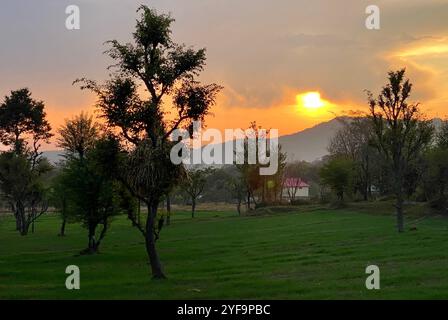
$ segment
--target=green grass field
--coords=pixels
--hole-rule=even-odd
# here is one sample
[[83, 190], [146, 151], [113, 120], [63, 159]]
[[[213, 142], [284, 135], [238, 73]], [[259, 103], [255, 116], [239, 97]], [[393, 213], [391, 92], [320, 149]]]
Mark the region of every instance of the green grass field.
[[[178, 213], [173, 217], [173, 224], [163, 230], [159, 245], [159, 252], [169, 280], [163, 281], [151, 281], [143, 239], [124, 217], [116, 218], [99, 254], [91, 256], [78, 256], [78, 252], [86, 246], [86, 231], [76, 224], [68, 225], [66, 238], [57, 237], [59, 219], [53, 215], [40, 219], [35, 233], [22, 238], [14, 230], [14, 221], [10, 218], [0, 218], [0, 299], [276, 299], [387, 299], [448, 298], [448, 220], [441, 218], [428, 218], [418, 223], [418, 230], [396, 234], [393, 216], [376, 215], [340, 210], [336, 211], [320, 210], [312, 212], [299, 212], [253, 217], [238, 217], [232, 212], [199, 212], [193, 221], [188, 212]], [[68, 291], [65, 287], [65, 267], [73, 263], [81, 268], [81, 290]], [[372, 264], [379, 265], [381, 272], [381, 290], [370, 291], [365, 288], [365, 267]]]

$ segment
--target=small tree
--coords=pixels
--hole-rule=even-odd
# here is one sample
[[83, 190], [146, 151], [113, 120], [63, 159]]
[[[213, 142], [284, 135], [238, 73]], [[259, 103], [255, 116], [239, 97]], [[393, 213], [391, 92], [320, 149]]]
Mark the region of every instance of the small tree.
[[[65, 190], [65, 186], [67, 182], [63, 180], [67, 177], [63, 173], [62, 175], [60, 171], [53, 179], [51, 183], [50, 194], [50, 203], [55, 209], [59, 211], [62, 221], [58, 235], [58, 236], [63, 237], [65, 236], [66, 225], [69, 221], [70, 217], [69, 215], [68, 200], [67, 190]], [[63, 166], [60, 170], [64, 170]]]
[[423, 180], [427, 198], [430, 202], [433, 208], [446, 212], [448, 209], [448, 203], [446, 195], [446, 191], [448, 186], [448, 149], [440, 147], [434, 147], [425, 154], [425, 171], [423, 175], [424, 176]]
[[65, 152], [66, 157], [71, 157], [75, 156], [82, 159], [86, 153], [88, 151], [93, 148], [99, 136], [99, 125], [94, 121], [92, 116], [91, 116], [83, 112], [81, 114], [69, 120], [66, 120], [64, 125], [59, 128], [58, 131], [59, 136], [57, 140], [57, 146], [63, 149]]
[[374, 130], [374, 138], [373, 143], [384, 157], [384, 159], [392, 171], [393, 179], [393, 188], [396, 198], [396, 208], [397, 226], [398, 232], [404, 232], [404, 220], [403, 207], [405, 191], [405, 175], [407, 170], [412, 162], [419, 158], [431, 141], [433, 132], [433, 128], [429, 121], [424, 121], [420, 115], [418, 103], [407, 103], [412, 90], [412, 85], [408, 79], [405, 79], [405, 69], [394, 72], [392, 71], [388, 73], [388, 82], [382, 89], [377, 98], [374, 98], [372, 93], [368, 92], [371, 119]]
[[[292, 178], [285, 178], [285, 180], [283, 184], [283, 189], [286, 189], [287, 195], [290, 203], [293, 203], [295, 200], [297, 192], [299, 188], [299, 185], [296, 183], [291, 183], [287, 182]], [[294, 180], [298, 178], [293, 178]]]
[[[257, 160], [256, 163], [249, 163], [248, 158], [249, 157], [248, 152], [249, 148], [248, 147], [249, 141], [247, 136], [244, 141], [244, 158], [241, 164], [236, 164], [236, 167], [238, 170], [244, 183], [244, 188], [246, 192], [246, 203], [247, 211], [250, 211], [252, 209], [251, 204], [253, 201], [255, 208], [257, 204], [256, 201], [255, 192], [262, 187], [264, 183], [264, 179], [259, 174], [260, 169], [260, 165]], [[260, 138], [258, 132], [259, 127], [255, 121], [250, 123], [248, 130], [249, 130], [253, 133], [253, 137], [256, 141]], [[258, 143], [255, 149], [258, 154]]]
[[239, 216], [241, 216], [241, 205], [244, 201], [246, 194], [247, 194], [246, 185], [241, 176], [235, 176], [229, 175], [227, 178], [227, 187], [236, 203], [237, 211]]
[[214, 170], [210, 168], [203, 169], [193, 169], [187, 170], [185, 179], [182, 184], [183, 189], [189, 196], [191, 201], [192, 209], [192, 218], [196, 217], [195, 216], [195, 212], [196, 208], [197, 200], [202, 194], [207, 183], [207, 179]]
[[448, 142], [447, 138], [448, 132], [448, 121], [444, 121], [436, 137], [435, 145], [430, 148], [424, 155], [423, 179], [422, 178], [423, 188], [425, 192], [426, 200], [429, 200], [432, 207], [445, 213], [448, 211], [448, 202], [446, 194], [448, 186]]
[[439, 131], [436, 137], [436, 141], [437, 147], [448, 150], [448, 120], [444, 120], [446, 121], [443, 121]]
[[41, 160], [32, 168], [30, 161], [25, 155], [18, 155], [12, 152], [5, 152], [0, 155], [0, 187], [4, 197], [10, 205], [15, 216], [16, 220], [16, 229], [23, 235], [27, 235], [30, 227], [40, 216], [47, 212], [48, 208], [47, 190], [42, 181], [42, 175], [50, 171], [51, 167], [46, 159]]
[[111, 222], [113, 216], [135, 210], [135, 204], [120, 182], [116, 179], [115, 164], [118, 147], [118, 143], [113, 138], [104, 138], [97, 141], [94, 147], [88, 151], [83, 159], [73, 158], [67, 161], [66, 166], [63, 171], [61, 180], [68, 198], [67, 205], [68, 215], [80, 220], [88, 231], [88, 247], [80, 253], [84, 254], [91, 254], [98, 253], [100, 245], [106, 234]]
[[370, 119], [365, 117], [357, 117], [355, 118], [338, 118], [344, 125], [331, 140], [328, 149], [332, 156], [342, 157], [346, 157], [350, 159], [354, 162], [356, 168], [354, 180], [357, 189], [358, 189], [366, 202], [371, 195], [371, 189], [374, 172], [379, 170], [375, 165], [375, 161], [378, 157], [378, 152], [371, 144], [374, 132], [372, 123]]
[[351, 190], [352, 186], [353, 173], [354, 165], [352, 161], [344, 158], [333, 158], [322, 167], [320, 172], [321, 178], [323, 184], [329, 186], [335, 193], [339, 202], [344, 202], [344, 196], [347, 192]]
[[[61, 126], [58, 130], [57, 146], [63, 149], [65, 159], [68, 160], [75, 158], [80, 160], [84, 160], [86, 153], [93, 149], [99, 138], [99, 126], [93, 119], [93, 117], [81, 111], [81, 114], [65, 121], [65, 124]], [[68, 175], [60, 174], [53, 180], [52, 193], [51, 191], [53, 205], [60, 210], [62, 221], [59, 235], [64, 237], [66, 224], [69, 219], [68, 210], [67, 195], [63, 185], [67, 185], [70, 182], [64, 181]], [[62, 162], [62, 167], [65, 165]]]
[[42, 153], [39, 150], [41, 146], [41, 142], [47, 142], [51, 137], [51, 127], [47, 120], [43, 102], [35, 100], [31, 97], [31, 93], [27, 88], [11, 91], [10, 96], [6, 96], [3, 103], [0, 106], [0, 142], [6, 146], [10, 146], [12, 151], [16, 154], [27, 154], [34, 165]]
[[278, 151], [278, 168], [277, 172], [273, 175], [269, 176], [263, 176], [263, 189], [264, 187], [263, 195], [264, 201], [274, 203], [278, 202], [282, 195], [283, 189], [283, 180], [285, 173], [287, 154], [284, 152], [282, 152], [282, 147], [280, 144]]
[[43, 176], [52, 169], [47, 160], [41, 157], [40, 147], [42, 142], [47, 142], [52, 135], [50, 126], [47, 120], [43, 102], [35, 100], [31, 97], [31, 92], [26, 88], [11, 92], [10, 96], [5, 97], [4, 102], [0, 104], [0, 142], [11, 149], [1, 154], [0, 165], [0, 183], [3, 194], [9, 203], [16, 219], [16, 227], [22, 235], [27, 235], [30, 226], [34, 224], [38, 217], [45, 213], [48, 208], [48, 201], [46, 197], [46, 189], [42, 182]]
[[[98, 124], [87, 113], [81, 112], [81, 114], [76, 116], [71, 119], [67, 119], [64, 124], [58, 130], [57, 146], [64, 150], [64, 156], [66, 160], [74, 159], [75, 158], [83, 161], [87, 152], [93, 149], [99, 138], [100, 133]], [[64, 185], [66, 185], [70, 182], [64, 181], [67, 175], [61, 174], [55, 178], [53, 185], [52, 192], [53, 204], [60, 210], [62, 221], [59, 236], [65, 236], [65, 227], [69, 218], [68, 211], [67, 195], [64, 189]], [[61, 166], [65, 166], [63, 162]]]

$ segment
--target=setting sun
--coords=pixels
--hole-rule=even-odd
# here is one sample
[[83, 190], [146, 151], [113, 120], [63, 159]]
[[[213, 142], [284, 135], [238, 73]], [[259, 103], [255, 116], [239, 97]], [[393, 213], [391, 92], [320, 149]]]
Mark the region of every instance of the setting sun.
[[316, 118], [316, 117], [321, 118], [328, 114], [328, 109], [332, 104], [326, 100], [322, 98], [320, 93], [317, 91], [310, 91], [296, 95], [296, 107], [299, 114], [307, 116], [307, 117]]
[[317, 92], [309, 92], [302, 96], [302, 104], [305, 108], [312, 109], [316, 109], [322, 107], [324, 104], [320, 97], [320, 94]]
[[324, 106], [324, 102], [321, 99], [320, 93], [318, 92], [307, 92], [309, 93], [302, 94], [297, 96], [297, 101], [299, 105], [300, 106], [306, 109], [312, 109], [310, 110], [318, 109]]

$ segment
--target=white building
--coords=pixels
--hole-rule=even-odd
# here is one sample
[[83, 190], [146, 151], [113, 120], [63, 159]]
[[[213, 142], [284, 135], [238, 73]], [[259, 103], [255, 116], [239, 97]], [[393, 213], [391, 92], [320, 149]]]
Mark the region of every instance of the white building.
[[305, 199], [309, 198], [309, 184], [308, 184], [300, 178], [285, 178], [283, 182], [282, 197], [284, 199], [289, 201], [293, 201], [297, 199]]

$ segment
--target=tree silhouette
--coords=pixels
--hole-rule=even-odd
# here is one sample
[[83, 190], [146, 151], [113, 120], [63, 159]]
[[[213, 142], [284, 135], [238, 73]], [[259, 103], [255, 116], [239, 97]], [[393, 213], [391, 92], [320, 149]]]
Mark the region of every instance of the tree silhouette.
[[432, 138], [433, 128], [429, 121], [424, 121], [419, 111], [419, 103], [407, 103], [412, 90], [412, 85], [408, 79], [405, 79], [405, 68], [398, 71], [388, 73], [388, 82], [382, 89], [378, 97], [374, 98], [372, 93], [368, 92], [371, 119], [374, 127], [374, 144], [383, 156], [392, 171], [393, 177], [393, 187], [396, 198], [396, 206], [397, 226], [398, 232], [404, 232], [404, 217], [403, 212], [405, 180], [406, 171], [411, 163], [419, 157], [431, 141]]
[[41, 157], [40, 147], [42, 142], [48, 142], [51, 136], [51, 128], [47, 120], [43, 102], [35, 100], [31, 97], [31, 92], [26, 88], [14, 91], [4, 98], [4, 102], [0, 106], [0, 142], [6, 146], [11, 147], [8, 151], [1, 154], [0, 165], [0, 184], [2, 191], [13, 210], [16, 220], [16, 227], [22, 235], [27, 235], [30, 225], [41, 215], [48, 210], [48, 202], [45, 196], [45, 189], [41, 180], [42, 176], [52, 168], [47, 161]]
[[342, 203], [344, 200], [344, 195], [352, 188], [353, 178], [354, 164], [352, 160], [346, 158], [340, 157], [336, 157], [332, 159], [321, 168], [320, 173], [321, 179], [323, 184], [329, 186], [335, 193], [339, 202]]
[[211, 168], [203, 168], [205, 169], [197, 168], [192, 168], [194, 169], [187, 170], [185, 178], [182, 183], [182, 187], [189, 196], [192, 202], [192, 218], [196, 217], [195, 216], [195, 211], [198, 197], [202, 195], [207, 182], [207, 178], [215, 171]]
[[95, 140], [93, 147], [88, 150], [83, 158], [75, 157], [68, 159], [59, 178], [59, 185], [55, 186], [62, 189], [66, 192], [65, 207], [67, 218], [75, 219], [81, 221], [88, 232], [88, 244], [86, 249], [80, 252], [83, 254], [94, 254], [98, 252], [100, 245], [108, 230], [113, 216], [135, 210], [135, 205], [130, 198], [129, 192], [123, 191], [124, 186], [116, 178], [116, 172], [111, 168], [116, 167], [114, 163], [118, 152], [118, 142], [113, 138], [106, 137]]
[[[171, 25], [174, 20], [170, 15], [161, 14], [143, 5], [137, 10], [141, 15], [137, 22], [132, 43], [122, 44], [115, 40], [107, 42], [112, 47], [107, 51], [110, 57], [116, 61], [115, 72], [110, 80], [103, 85], [98, 85], [95, 81], [80, 79], [83, 89], [93, 90], [98, 96], [97, 106], [112, 131], [118, 131], [127, 152], [127, 158], [122, 168], [121, 178], [133, 195], [145, 203], [148, 209], [146, 225], [140, 225], [137, 221], [133, 221], [145, 238], [146, 247], [151, 266], [153, 278], [165, 278], [155, 244], [157, 228], [155, 224], [158, 206], [161, 199], [177, 182], [182, 174], [182, 166], [171, 163], [169, 155], [173, 143], [169, 139], [172, 132], [180, 127], [192, 130], [192, 120], [203, 120], [215, 102], [215, 96], [222, 88], [215, 84], [203, 85], [195, 79], [205, 67], [205, 49], [196, 50], [174, 43], [171, 38]], [[168, 120], [162, 104], [167, 98], [171, 98], [173, 111], [175, 115], [174, 120]], [[150, 98], [141, 98], [137, 92], [141, 83], [146, 90]]]
[[93, 148], [99, 137], [99, 128], [98, 124], [94, 122], [93, 117], [82, 112], [80, 115], [76, 116], [72, 119], [66, 120], [64, 125], [58, 129], [59, 136], [57, 140], [57, 146], [61, 148], [66, 152], [66, 156], [76, 156], [82, 159], [87, 151]]

